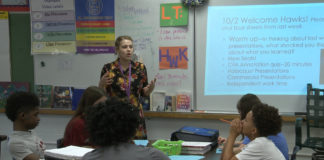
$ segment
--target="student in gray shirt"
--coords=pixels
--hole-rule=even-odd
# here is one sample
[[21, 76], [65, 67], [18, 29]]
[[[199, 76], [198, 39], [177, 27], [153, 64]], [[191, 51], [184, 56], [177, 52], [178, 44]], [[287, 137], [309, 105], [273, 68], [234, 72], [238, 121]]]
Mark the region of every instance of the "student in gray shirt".
[[39, 99], [35, 94], [26, 92], [16, 92], [8, 97], [7, 102], [5, 108], [5, 112], [7, 116], [13, 123], [13, 133], [9, 137], [8, 147], [11, 155], [15, 160], [38, 160], [44, 158], [44, 154], [45, 146], [41, 138], [40, 138], [32, 131], [38, 124], [40, 120], [38, 116], [39, 112]]
[[86, 120], [86, 125], [88, 130], [90, 134], [90, 142], [98, 147], [91, 152], [88, 153], [81, 159], [86, 160], [102, 160], [106, 159], [121, 160], [169, 160], [169, 157], [162, 152], [154, 148], [141, 146], [138, 146], [133, 143], [132, 138], [135, 137], [136, 131], [138, 129], [140, 120], [139, 114], [139, 110], [135, 107], [130, 104], [120, 101], [116, 99], [110, 99], [105, 102], [97, 104], [96, 106], [90, 108], [87, 113]]

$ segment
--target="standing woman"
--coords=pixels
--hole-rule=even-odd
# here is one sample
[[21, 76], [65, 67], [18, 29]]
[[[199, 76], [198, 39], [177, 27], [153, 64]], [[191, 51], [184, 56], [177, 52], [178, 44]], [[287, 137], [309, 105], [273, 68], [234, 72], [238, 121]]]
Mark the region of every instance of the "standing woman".
[[148, 83], [147, 73], [145, 65], [139, 62], [132, 61], [134, 51], [132, 38], [128, 36], [121, 36], [116, 39], [115, 46], [118, 57], [115, 61], [105, 64], [102, 69], [100, 78], [99, 87], [105, 89], [109, 96], [116, 97], [122, 101], [128, 102], [140, 110], [139, 115], [140, 113], [141, 121], [139, 127], [136, 134], [135, 138], [140, 139], [146, 139], [147, 137], [142, 105], [140, 102], [140, 97], [144, 96], [146, 97], [150, 95], [154, 88], [156, 79], [155, 79]]

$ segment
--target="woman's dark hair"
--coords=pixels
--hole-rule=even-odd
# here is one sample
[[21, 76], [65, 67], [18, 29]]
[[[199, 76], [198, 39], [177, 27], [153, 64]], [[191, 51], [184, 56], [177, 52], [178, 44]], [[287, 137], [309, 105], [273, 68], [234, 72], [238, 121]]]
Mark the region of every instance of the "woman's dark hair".
[[88, 107], [89, 107], [93, 106], [95, 102], [101, 98], [101, 97], [106, 96], [106, 94], [104, 90], [98, 87], [94, 86], [91, 86], [87, 88], [82, 95], [82, 96], [78, 105], [78, 107], [73, 117], [73, 118], [79, 116], [79, 115], [84, 116], [84, 114]]
[[117, 55], [117, 51], [119, 48], [122, 40], [129, 40], [133, 42], [133, 39], [129, 36], [125, 36], [127, 35], [123, 36], [120, 36], [116, 39], [115, 44], [116, 53]]
[[237, 109], [240, 115], [240, 119], [242, 120], [245, 119], [246, 116], [249, 111], [251, 111], [253, 105], [260, 103], [262, 102], [260, 100], [256, 95], [248, 93], [241, 97], [242, 98], [238, 101], [237, 105]]
[[275, 135], [280, 132], [281, 132], [282, 122], [281, 116], [279, 115], [278, 110], [278, 109], [272, 106], [267, 105], [267, 104], [260, 103], [255, 105], [252, 108], [253, 122], [258, 131], [260, 137], [261, 136], [266, 137], [270, 135]]
[[39, 106], [39, 100], [37, 96], [33, 93], [28, 92], [24, 92], [20, 91], [21, 92], [16, 92], [10, 95], [7, 100], [5, 107], [5, 112], [8, 118], [9, 119], [14, 122], [16, 119], [18, 114], [22, 112], [28, 112], [33, 110]]
[[129, 142], [135, 135], [139, 125], [140, 116], [139, 115], [139, 110], [130, 104], [120, 101], [114, 98], [111, 98], [104, 103], [100, 103], [91, 108], [87, 111], [86, 122], [86, 126], [90, 134], [90, 141], [93, 145], [104, 146], [108, 146], [115, 145], [119, 144], [123, 142]]

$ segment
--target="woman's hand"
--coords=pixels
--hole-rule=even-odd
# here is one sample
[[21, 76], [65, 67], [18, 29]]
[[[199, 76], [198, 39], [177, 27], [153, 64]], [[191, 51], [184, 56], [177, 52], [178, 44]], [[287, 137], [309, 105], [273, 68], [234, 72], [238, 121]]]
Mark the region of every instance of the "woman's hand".
[[147, 86], [143, 88], [143, 91], [145, 96], [149, 96], [152, 91], [153, 91], [155, 86], [156, 78], [153, 78], [155, 79], [151, 81]]
[[101, 88], [105, 89], [106, 87], [111, 85], [113, 81], [114, 80], [110, 77], [109, 76], [109, 72], [106, 72], [101, 78], [99, 82], [99, 88]]

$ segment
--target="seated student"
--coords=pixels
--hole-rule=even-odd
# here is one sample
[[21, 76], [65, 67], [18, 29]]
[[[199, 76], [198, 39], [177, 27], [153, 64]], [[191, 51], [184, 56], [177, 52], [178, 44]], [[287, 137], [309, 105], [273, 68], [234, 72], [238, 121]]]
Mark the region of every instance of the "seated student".
[[[251, 111], [253, 105], [258, 103], [259, 102], [260, 102], [259, 98], [256, 95], [252, 94], [245, 94], [240, 100], [237, 106], [238, 111], [240, 114], [240, 119], [243, 120], [246, 116], [249, 111]], [[289, 151], [286, 139], [282, 132], [277, 133], [279, 134], [273, 135], [269, 135], [268, 138], [269, 139], [273, 141], [273, 142], [276, 146], [281, 151], [284, 156], [286, 160], [289, 160], [289, 155], [288, 151]], [[250, 139], [246, 136], [245, 136], [240, 146], [241, 146], [241, 149], [250, 142]]]
[[72, 118], [67, 125], [65, 130], [63, 142], [63, 146], [75, 145], [76, 146], [86, 146], [90, 145], [89, 142], [88, 137], [89, 139], [89, 133], [86, 131], [85, 126], [85, 111], [90, 107], [96, 103], [105, 101], [107, 98], [104, 90], [95, 86], [89, 86], [84, 92], [81, 98], [76, 111]]
[[86, 120], [86, 126], [89, 131], [90, 135], [90, 142], [96, 146], [96, 149], [86, 154], [82, 159], [85, 160], [102, 160], [106, 159], [117, 160], [161, 160], [169, 160], [168, 156], [162, 152], [154, 148], [135, 145], [132, 141], [136, 134], [136, 130], [138, 129], [140, 121], [139, 110], [135, 107], [130, 104], [118, 100], [114, 98], [109, 100], [104, 103], [100, 103], [88, 110]]
[[5, 108], [5, 113], [9, 119], [13, 122], [13, 133], [9, 137], [8, 147], [11, 155], [15, 160], [38, 160], [44, 158], [44, 154], [45, 146], [42, 140], [31, 130], [35, 128], [38, 124], [40, 120], [38, 116], [39, 112], [39, 99], [35, 94], [26, 92], [16, 92], [8, 97]]
[[[255, 95], [253, 94], [245, 94], [245, 95], [241, 97], [237, 104], [237, 109], [240, 115], [240, 119], [243, 120], [246, 116], [249, 111], [251, 111], [253, 105], [256, 104], [261, 103], [260, 99]], [[282, 153], [285, 156], [286, 160], [289, 160], [288, 147], [287, 142], [283, 134], [281, 132], [275, 135], [269, 135], [268, 138], [274, 142], [274, 143]], [[234, 152], [235, 154], [241, 151], [242, 148], [250, 142], [250, 140], [246, 135], [243, 140], [235, 143], [235, 144], [240, 147], [234, 147]], [[222, 139], [219, 141], [223, 141], [226, 139]]]
[[[275, 135], [281, 131], [282, 121], [277, 109], [273, 107], [266, 104], [259, 103], [253, 106], [251, 112], [250, 110], [244, 119], [245, 120], [235, 119], [231, 122], [230, 132], [224, 147], [221, 157], [222, 160], [243, 160], [247, 159], [252, 160], [252, 159], [259, 160], [257, 159], [272, 160], [285, 160], [285, 158], [278, 148], [274, 144], [267, 136], [271, 135]], [[237, 154], [233, 153], [233, 147], [235, 140], [241, 133], [250, 138], [252, 141], [244, 147], [242, 151]]]

